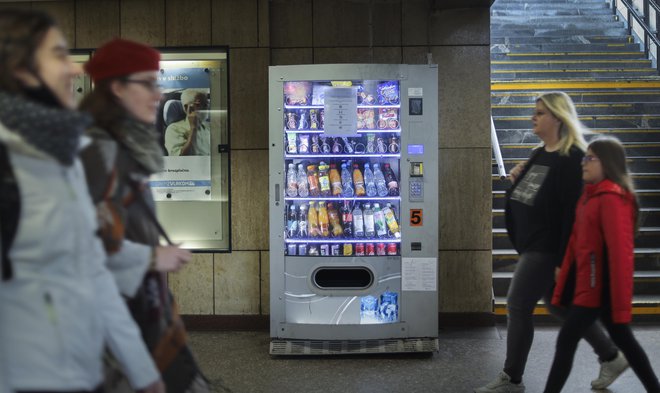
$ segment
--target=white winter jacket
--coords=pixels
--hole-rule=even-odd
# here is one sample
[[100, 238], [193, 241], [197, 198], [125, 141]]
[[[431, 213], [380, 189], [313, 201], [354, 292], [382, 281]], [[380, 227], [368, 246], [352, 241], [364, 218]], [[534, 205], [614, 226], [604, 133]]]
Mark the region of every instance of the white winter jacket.
[[6, 145], [21, 195], [21, 207], [19, 225], [9, 254], [14, 270], [14, 277], [8, 281], [0, 281], [0, 377], [13, 390], [93, 390], [102, 383], [102, 356], [105, 344], [124, 367], [129, 380], [135, 388], [142, 388], [157, 380], [159, 375], [111, 275], [105, 266], [106, 257], [101, 242], [94, 234], [97, 228], [95, 213], [88, 191], [82, 166], [78, 160], [70, 167], [64, 166], [48, 155], [34, 148], [0, 124], [0, 142]]

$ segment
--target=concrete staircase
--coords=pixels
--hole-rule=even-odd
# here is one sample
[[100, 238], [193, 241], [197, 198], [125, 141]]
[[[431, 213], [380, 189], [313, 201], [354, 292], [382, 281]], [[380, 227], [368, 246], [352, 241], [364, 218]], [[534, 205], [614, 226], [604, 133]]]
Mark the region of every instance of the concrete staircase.
[[[640, 47], [628, 33], [623, 22], [616, 17], [606, 0], [496, 0], [491, 9], [491, 56], [492, 114], [507, 171], [527, 158], [531, 150], [540, 140], [531, 132], [531, 116], [537, 94], [552, 90], [565, 90], [576, 103], [581, 120], [596, 133], [617, 136], [625, 145], [641, 204], [641, 230], [636, 239], [635, 261], [634, 312], [636, 319], [660, 320], [660, 78]], [[504, 224], [504, 192], [510, 185], [509, 180], [501, 180], [493, 173], [493, 287], [495, 299], [495, 314], [502, 319], [506, 314], [506, 295], [515, 266], [517, 255], [508, 239]], [[546, 314], [544, 307], [537, 307], [536, 315]]]

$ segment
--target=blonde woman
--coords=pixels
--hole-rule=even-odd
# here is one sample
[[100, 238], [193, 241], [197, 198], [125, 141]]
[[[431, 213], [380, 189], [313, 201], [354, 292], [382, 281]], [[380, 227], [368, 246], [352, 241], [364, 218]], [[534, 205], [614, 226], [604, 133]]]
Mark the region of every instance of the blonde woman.
[[[483, 387], [474, 390], [478, 393], [525, 392], [522, 378], [534, 335], [533, 311], [538, 301], [543, 298], [551, 314], [563, 320], [567, 310], [550, 305], [550, 301], [554, 285], [555, 269], [560, 266], [570, 235], [574, 219], [575, 206], [582, 190], [582, 173], [581, 164], [586, 146], [583, 136], [586, 129], [579, 121], [575, 107], [569, 96], [562, 92], [549, 92], [538, 97], [532, 119], [533, 131], [541, 140], [540, 145], [534, 149], [528, 160], [512, 169], [510, 175], [512, 186], [507, 193], [506, 204], [506, 224], [509, 237], [519, 255], [517, 266], [507, 294], [507, 353], [503, 371], [492, 381]], [[601, 324], [594, 324], [585, 333], [585, 338], [594, 349], [602, 365], [599, 377], [592, 382], [592, 387], [604, 388], [613, 382], [629, 365], [603, 330]]]

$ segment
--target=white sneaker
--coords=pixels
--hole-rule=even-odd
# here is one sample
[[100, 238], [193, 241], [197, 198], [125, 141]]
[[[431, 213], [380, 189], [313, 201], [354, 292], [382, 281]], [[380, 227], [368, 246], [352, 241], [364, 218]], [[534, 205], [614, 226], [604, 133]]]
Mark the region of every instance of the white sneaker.
[[483, 387], [477, 388], [474, 391], [474, 393], [524, 393], [525, 387], [523, 383], [517, 384], [510, 382], [510, 378], [505, 372], [501, 372], [495, 379]]
[[624, 355], [619, 350], [616, 358], [608, 362], [602, 362], [598, 378], [590, 382], [592, 387], [592, 388], [601, 390], [606, 388], [614, 382], [629, 366], [629, 365]]

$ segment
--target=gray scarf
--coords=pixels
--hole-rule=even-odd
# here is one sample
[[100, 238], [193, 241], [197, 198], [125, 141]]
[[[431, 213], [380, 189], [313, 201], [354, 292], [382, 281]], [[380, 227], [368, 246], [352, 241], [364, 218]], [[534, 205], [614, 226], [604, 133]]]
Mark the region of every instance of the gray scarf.
[[126, 119], [120, 124], [118, 138], [121, 144], [129, 151], [131, 156], [150, 174], [156, 173], [163, 170], [163, 150], [159, 143], [159, 136], [154, 126], [150, 124], [145, 123], [132, 119]]
[[91, 124], [92, 120], [88, 115], [76, 111], [47, 106], [19, 95], [13, 95], [0, 91], [0, 120], [9, 130], [18, 134], [29, 144], [41, 151], [53, 157], [62, 164], [68, 166], [72, 165], [78, 153], [80, 138], [85, 128]]

